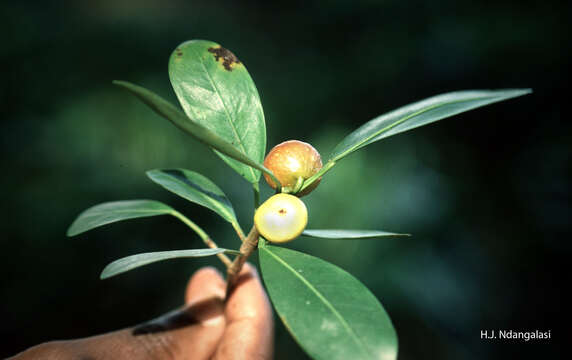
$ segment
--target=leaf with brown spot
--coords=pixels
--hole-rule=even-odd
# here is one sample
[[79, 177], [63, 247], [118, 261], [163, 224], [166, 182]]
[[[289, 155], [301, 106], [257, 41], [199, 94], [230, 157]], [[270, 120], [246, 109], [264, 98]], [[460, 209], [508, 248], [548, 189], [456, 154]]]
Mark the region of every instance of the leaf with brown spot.
[[224, 68], [228, 71], [232, 71], [233, 66], [241, 64], [236, 56], [232, 52], [227, 49], [223, 48], [219, 46], [220, 47], [214, 47], [208, 48], [209, 52], [213, 53], [216, 61], [221, 61]]
[[[255, 161], [262, 162], [265, 154], [266, 140], [266, 131], [263, 111], [257, 90], [252, 79], [244, 66], [232, 52], [213, 42], [202, 40], [190, 40], [178, 46], [171, 56], [169, 63], [169, 74], [172, 85], [185, 112], [191, 119], [212, 131], [228, 142], [234, 145], [236, 149]], [[215, 151], [226, 163], [251, 183], [258, 182], [260, 175], [259, 171]]]

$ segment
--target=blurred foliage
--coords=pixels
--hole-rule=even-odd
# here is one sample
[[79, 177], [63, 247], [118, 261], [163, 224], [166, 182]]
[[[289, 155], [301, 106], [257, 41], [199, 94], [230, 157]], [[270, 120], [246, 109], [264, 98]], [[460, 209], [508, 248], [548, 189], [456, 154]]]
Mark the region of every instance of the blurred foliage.
[[[248, 184], [210, 152], [110, 83], [114, 78], [134, 81], [175, 102], [166, 71], [170, 52], [182, 41], [195, 38], [215, 40], [236, 53], [248, 68], [260, 92], [268, 127], [268, 147], [292, 138], [310, 142], [325, 156], [346, 133], [382, 112], [442, 92], [471, 88], [533, 87], [535, 94], [478, 110], [383, 141], [342, 160], [307, 200], [310, 227], [368, 228], [413, 233], [413, 238], [363, 241], [297, 240], [291, 246], [336, 263], [363, 281], [384, 304], [398, 331], [401, 359], [554, 358], [571, 331], [563, 327], [562, 313], [569, 300], [564, 293], [570, 248], [572, 130], [566, 111], [570, 59], [570, 2], [378, 1], [243, 2], [162, 0], [105, 1], [5, 2], [0, 5], [0, 29], [5, 38], [0, 48], [2, 125], [0, 144], [3, 164], [1, 214], [2, 326], [0, 356], [6, 356], [43, 341], [87, 336], [142, 322], [181, 304], [187, 278], [199, 267], [212, 263], [213, 259], [180, 260], [153, 265], [103, 282], [97, 278], [104, 265], [117, 258], [139, 252], [202, 247], [199, 238], [169, 216], [110, 225], [73, 239], [65, 238], [66, 229], [79, 212], [99, 202], [147, 197], [169, 203], [206, 229], [221, 246], [238, 247], [232, 229], [220, 218], [157, 187], [144, 176], [145, 169], [182, 167], [203, 173], [216, 182], [229, 197], [245, 230], [251, 225], [252, 196]], [[554, 339], [546, 345], [483, 342], [479, 337], [481, 329], [552, 330]], [[276, 359], [305, 358], [278, 322]]]

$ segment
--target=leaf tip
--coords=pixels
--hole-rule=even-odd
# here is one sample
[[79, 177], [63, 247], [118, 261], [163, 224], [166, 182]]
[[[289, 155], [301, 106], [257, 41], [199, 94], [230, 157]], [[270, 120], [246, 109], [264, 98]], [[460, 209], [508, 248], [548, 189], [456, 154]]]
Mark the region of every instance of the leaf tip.
[[152, 179], [153, 175], [154, 175], [161, 170], [157, 169], [152, 169], [150, 170], [145, 171], [145, 175], [150, 178]]
[[114, 276], [118, 274], [117, 273], [113, 271], [110, 267], [112, 263], [110, 264], [108, 264], [102, 271], [99, 277], [101, 279], [99, 280], [104, 280]]
[[533, 93], [533, 89], [531, 88], [520, 88], [518, 89], [514, 89], [515, 94], [516, 93], [518, 93], [519, 96], [524, 95], [525, 95]]
[[66, 231], [66, 236], [69, 237], [73, 237], [83, 232], [85, 232], [80, 229], [78, 229], [77, 222], [79, 218], [79, 216], [77, 219], [73, 221]]
[[506, 93], [509, 94], [507, 98], [512, 98], [527, 95], [533, 93], [533, 89], [531, 88], [516, 88], [514, 89], [508, 89], [507, 88]]

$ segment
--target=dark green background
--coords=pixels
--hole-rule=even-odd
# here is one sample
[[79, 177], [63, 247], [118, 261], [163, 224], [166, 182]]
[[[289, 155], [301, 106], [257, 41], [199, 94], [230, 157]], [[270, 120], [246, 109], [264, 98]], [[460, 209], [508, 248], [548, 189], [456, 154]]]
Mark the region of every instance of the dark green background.
[[[154, 265], [102, 282], [97, 276], [109, 261], [138, 252], [201, 247], [200, 239], [173, 218], [163, 217], [116, 224], [69, 239], [64, 231], [79, 212], [92, 205], [111, 200], [153, 198], [173, 205], [205, 228], [221, 246], [238, 247], [231, 228], [213, 213], [179, 199], [148, 181], [143, 171], [161, 167], [186, 167], [211, 177], [229, 196], [245, 229], [251, 227], [251, 195], [247, 183], [210, 152], [111, 83], [113, 79], [131, 80], [175, 101], [168, 79], [167, 62], [171, 51], [182, 41], [197, 38], [213, 40], [232, 50], [245, 63], [258, 87], [266, 115], [269, 147], [291, 138], [311, 142], [326, 157], [335, 144], [358, 125], [386, 111], [438, 93], [471, 88], [533, 87], [534, 94], [471, 112], [376, 143], [342, 161], [307, 200], [310, 228], [368, 228], [413, 233], [410, 239], [345, 242], [300, 238], [290, 246], [317, 255], [346, 269], [368, 285], [390, 313], [399, 336], [401, 359], [456, 359], [555, 358], [572, 333], [563, 321], [570, 299], [563, 294], [569, 282], [572, 153], [568, 87], [570, 56], [570, 2], [522, 1], [315, 1], [245, 2], [201, 1], [106, 1], [4, 2], [0, 5], [2, 126], [0, 134], [2, 160], [1, 193], [1, 356], [8, 356], [41, 341], [88, 336], [141, 322], [180, 305], [188, 276], [198, 267], [216, 263], [216, 259], [178, 260]], [[552, 330], [552, 341], [480, 341], [481, 329]], [[303, 353], [278, 323], [276, 359], [304, 358]]]

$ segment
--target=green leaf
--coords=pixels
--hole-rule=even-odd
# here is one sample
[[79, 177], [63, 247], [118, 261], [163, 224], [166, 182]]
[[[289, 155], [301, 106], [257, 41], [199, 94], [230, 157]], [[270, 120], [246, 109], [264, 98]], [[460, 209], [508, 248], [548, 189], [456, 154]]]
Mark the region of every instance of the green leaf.
[[[250, 158], [258, 162], [262, 162], [265, 154], [266, 140], [266, 131], [263, 110], [257, 90], [253, 81], [245, 67], [232, 52], [211, 41], [199, 40], [190, 40], [179, 45], [169, 59], [169, 74], [171, 83], [186, 114], [194, 121], [202, 125], [232, 144]], [[251, 183], [259, 182], [260, 172], [224, 155], [217, 153], [228, 164]]]
[[210, 180], [201, 174], [189, 170], [181, 169], [157, 169], [146, 172], [147, 176], [154, 182], [168, 190], [190, 201], [210, 209], [218, 214], [230, 223], [236, 223], [237, 221], [235, 213], [231, 203], [221, 189]]
[[222, 253], [238, 255], [241, 253], [233, 250], [218, 248], [208, 249], [178, 250], [146, 253], [138, 254], [122, 258], [115, 261], [105, 267], [100, 276], [101, 279], [105, 279], [131, 270], [148, 264], [160, 261], [177, 258], [186, 258], [210, 256]]
[[124, 220], [137, 218], [154, 216], [167, 214], [171, 214], [175, 211], [170, 207], [160, 202], [149, 200], [131, 200], [127, 201], [122, 201], [110, 202], [97, 205], [90, 208], [81, 213], [74, 221], [69, 228], [67, 232], [67, 236], [74, 236], [97, 227], [108, 224]]
[[302, 234], [309, 237], [329, 239], [362, 239], [371, 238], [402, 237], [406, 237], [411, 235], [409, 234], [395, 233], [383, 231], [375, 230], [353, 230], [331, 229], [305, 229]]
[[259, 254], [261, 270], [265, 284], [271, 299], [281, 319], [294, 338], [312, 358], [330, 360], [345, 359], [395, 359], [397, 355], [397, 336], [389, 317], [378, 300], [364, 285], [351, 275], [338, 267], [318, 258], [292, 250], [260, 243]]
[[531, 93], [531, 89], [511, 89], [494, 91], [480, 90], [474, 90], [453, 92], [439, 95], [405, 106], [380, 116], [364, 124], [341, 141], [335, 148], [331, 157], [331, 161], [336, 161], [361, 148], [378, 140], [464, 112], [483, 106], [516, 97]]
[[261, 171], [269, 175], [275, 183], [280, 184], [272, 172], [240, 151], [230, 143], [225, 140], [215, 133], [209, 130], [205, 127], [193, 121], [178, 109], [174, 106], [156, 94], [142, 87], [123, 81], [113, 81], [113, 83], [127, 90], [137, 97], [158, 114], [170, 121], [176, 126], [199, 141], [234, 159]]

